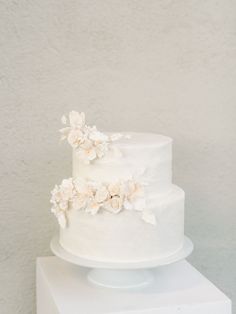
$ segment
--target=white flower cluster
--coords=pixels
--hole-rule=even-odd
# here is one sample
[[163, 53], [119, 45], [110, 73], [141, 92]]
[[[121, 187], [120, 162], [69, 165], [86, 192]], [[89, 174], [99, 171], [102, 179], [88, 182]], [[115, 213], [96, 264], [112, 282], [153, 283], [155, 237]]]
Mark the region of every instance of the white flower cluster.
[[[91, 161], [104, 156], [108, 150], [110, 145], [113, 141], [118, 140], [122, 135], [117, 133], [109, 136], [97, 130], [96, 126], [91, 127], [85, 124], [85, 114], [74, 111], [69, 112], [69, 126], [65, 127], [60, 130], [62, 136], [61, 137], [62, 140], [67, 139], [68, 143], [76, 150], [79, 157], [82, 160], [86, 163], [90, 163]], [[62, 116], [61, 120], [63, 124], [67, 124], [67, 120], [66, 116]]]
[[149, 211], [146, 210], [146, 205], [143, 188], [141, 184], [134, 180], [121, 181], [113, 183], [94, 183], [96, 182], [80, 179], [75, 179], [69, 178], [62, 181], [61, 185], [55, 187], [51, 193], [51, 203], [53, 204], [51, 210], [56, 216], [61, 227], [65, 228], [67, 224], [67, 214], [68, 210], [73, 209], [79, 210], [83, 209], [87, 212], [93, 215], [97, 214], [102, 209], [110, 212], [116, 214], [124, 210], [133, 210], [141, 212], [141, 216], [143, 220], [149, 223], [156, 224], [155, 215]]

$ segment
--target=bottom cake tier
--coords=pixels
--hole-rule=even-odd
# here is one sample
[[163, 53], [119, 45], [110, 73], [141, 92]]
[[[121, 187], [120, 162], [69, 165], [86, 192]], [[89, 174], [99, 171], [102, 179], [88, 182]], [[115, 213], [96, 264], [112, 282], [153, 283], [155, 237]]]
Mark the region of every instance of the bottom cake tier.
[[80, 257], [103, 262], [138, 262], [165, 257], [173, 254], [182, 248], [184, 237], [184, 191], [178, 187], [173, 185], [171, 192], [164, 196], [152, 201], [152, 210], [155, 214], [156, 218], [156, 225], [152, 225], [143, 221], [140, 217], [137, 212], [124, 210], [118, 214], [114, 214], [106, 211], [100, 213], [93, 216], [83, 211], [71, 210], [68, 213], [69, 226], [66, 229], [60, 229], [60, 243], [63, 248], [72, 254]]

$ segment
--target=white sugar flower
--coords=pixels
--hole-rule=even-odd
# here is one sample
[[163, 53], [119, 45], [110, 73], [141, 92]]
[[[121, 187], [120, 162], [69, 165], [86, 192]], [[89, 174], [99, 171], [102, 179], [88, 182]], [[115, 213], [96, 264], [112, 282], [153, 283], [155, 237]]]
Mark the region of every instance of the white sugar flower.
[[122, 209], [123, 202], [123, 198], [119, 196], [113, 196], [104, 203], [103, 207], [107, 210], [111, 212], [116, 214], [120, 212]]
[[95, 147], [96, 156], [99, 158], [105, 157], [104, 156], [108, 150], [109, 148], [109, 144], [107, 142], [103, 142], [99, 143], [95, 142], [94, 149]]
[[140, 211], [144, 210], [146, 206], [143, 189], [140, 183], [137, 182], [132, 180], [129, 180], [127, 183], [125, 195], [126, 197], [124, 203], [124, 205], [125, 209], [132, 210], [132, 209]]
[[58, 204], [59, 207], [61, 211], [64, 211], [68, 210], [69, 206], [69, 202], [66, 200], [61, 200]]
[[51, 212], [55, 215], [61, 210], [57, 203], [53, 201], [52, 200], [51, 198], [50, 202], [54, 204], [53, 205], [51, 208]]
[[58, 220], [58, 222], [62, 229], [63, 228], [64, 230], [65, 226], [66, 228], [67, 222], [66, 216], [64, 212], [59, 212], [56, 216]]
[[122, 138], [124, 136], [120, 133], [114, 133], [110, 135], [110, 140], [112, 141], [116, 141]]
[[52, 191], [51, 192], [51, 198], [50, 202], [53, 204], [57, 204], [57, 202], [59, 202], [61, 197], [60, 188], [56, 185]]
[[79, 146], [80, 144], [84, 142], [85, 138], [85, 134], [79, 129], [72, 129], [69, 133], [67, 137], [68, 141], [69, 144], [74, 148], [80, 147]]
[[52, 213], [54, 213], [57, 218], [59, 223], [62, 228], [66, 228], [65, 227], [67, 223], [66, 213], [68, 209], [69, 211], [71, 198], [73, 197], [74, 192], [74, 188], [72, 178], [63, 180], [60, 186], [55, 186], [51, 193], [51, 199], [50, 201], [53, 205], [51, 209]]
[[131, 200], [135, 198], [143, 195], [143, 191], [142, 187], [140, 183], [133, 180], [129, 180], [127, 186], [128, 194], [128, 198]]
[[79, 159], [83, 160], [86, 164], [90, 163], [90, 161], [94, 160], [96, 157], [97, 156], [95, 147], [92, 141], [90, 140], [85, 140], [83, 144], [80, 145], [77, 151], [77, 156], [78, 154]]
[[81, 178], [78, 178], [74, 180], [75, 195], [72, 201], [72, 204], [73, 208], [77, 209], [81, 209], [86, 207], [88, 203], [89, 198], [93, 196], [93, 189], [85, 179]]
[[64, 179], [61, 184], [60, 188], [61, 192], [61, 196], [62, 200], [68, 200], [73, 197], [74, 191], [74, 185], [72, 179], [72, 178], [68, 179]]
[[123, 188], [121, 183], [119, 182], [114, 182], [116, 183], [112, 183], [108, 184], [108, 190], [111, 196], [120, 195], [122, 192], [123, 194]]
[[105, 155], [109, 148], [109, 143], [108, 141], [109, 139], [107, 135], [98, 131], [95, 126], [91, 128], [89, 128], [88, 137], [93, 143], [96, 154], [96, 158], [101, 158]]
[[101, 185], [97, 190], [95, 194], [94, 198], [97, 203], [101, 203], [105, 201], [108, 198], [109, 194], [107, 188], [103, 185]]
[[87, 204], [87, 200], [88, 198], [86, 194], [76, 194], [78, 195], [74, 196], [71, 202], [72, 202], [72, 208], [75, 209], [79, 209], [77, 210], [85, 208]]
[[67, 123], [67, 119], [65, 115], [64, 114], [61, 118], [61, 120], [62, 124], [66, 124]]
[[[69, 114], [69, 120], [70, 126], [68, 127], [62, 128], [60, 131], [62, 140], [67, 139], [70, 145], [75, 148], [79, 146], [84, 140], [86, 133], [83, 129], [85, 128], [85, 117], [84, 112], [80, 113], [73, 111], [72, 110]], [[67, 122], [67, 118], [64, 116], [62, 116], [61, 121], [64, 124], [68, 123]]]
[[69, 114], [69, 121], [72, 128], [76, 128], [81, 129], [84, 127], [85, 123], [85, 115], [82, 111], [81, 113], [75, 111], [71, 111]]
[[[109, 136], [97, 130], [96, 126], [90, 127], [85, 124], [85, 114], [82, 112], [71, 111], [69, 114], [69, 126], [65, 127], [60, 130], [62, 140], [67, 139], [68, 143], [75, 149], [76, 149], [80, 159], [87, 163], [95, 159], [104, 157], [110, 148], [116, 157], [121, 155], [118, 149], [119, 148], [115, 149], [111, 144], [115, 141], [121, 138], [123, 135], [119, 133], [115, 133]], [[61, 120], [62, 124], [66, 125], [67, 120], [66, 116], [62, 116]]]
[[89, 139], [95, 142], [101, 143], [103, 142], [107, 142], [109, 139], [109, 137], [105, 134], [97, 130], [96, 126], [94, 126], [89, 128]]
[[89, 195], [89, 184], [86, 179], [82, 178], [77, 177], [79, 178], [74, 179], [74, 185], [76, 192], [80, 194], [84, 194]]
[[99, 210], [108, 197], [109, 195], [108, 191], [105, 185], [93, 185], [92, 188], [94, 191], [93, 195], [91, 196], [90, 196], [87, 208], [86, 207], [86, 212], [90, 213], [93, 215], [95, 215]]
[[97, 202], [96, 201], [94, 198], [91, 198], [88, 203], [88, 205], [86, 209], [85, 208], [85, 212], [89, 213], [93, 215], [97, 214], [97, 213], [99, 210], [101, 206], [101, 204]]

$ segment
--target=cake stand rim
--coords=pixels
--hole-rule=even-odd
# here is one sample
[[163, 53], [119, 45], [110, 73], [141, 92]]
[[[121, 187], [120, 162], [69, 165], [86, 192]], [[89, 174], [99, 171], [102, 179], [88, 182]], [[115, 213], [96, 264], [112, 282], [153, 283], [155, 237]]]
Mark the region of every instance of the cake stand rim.
[[97, 261], [92, 259], [88, 259], [83, 257], [76, 256], [67, 251], [60, 245], [59, 240], [59, 235], [57, 234], [51, 239], [50, 246], [51, 250], [55, 255], [63, 260], [76, 265], [89, 268], [116, 269], [124, 270], [135, 269], [143, 269], [154, 268], [160, 266], [168, 265], [177, 262], [186, 258], [191, 254], [194, 248], [193, 243], [189, 237], [185, 236], [184, 237], [183, 247], [176, 252], [169, 256], [145, 261], [135, 262], [109, 262]]

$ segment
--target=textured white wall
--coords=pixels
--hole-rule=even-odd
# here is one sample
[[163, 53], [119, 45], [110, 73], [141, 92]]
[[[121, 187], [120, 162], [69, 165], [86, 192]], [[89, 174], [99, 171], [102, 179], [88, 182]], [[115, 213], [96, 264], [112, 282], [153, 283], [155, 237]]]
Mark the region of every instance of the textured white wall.
[[0, 0], [0, 99], [1, 169], [0, 268], [0, 314], [34, 314], [34, 277], [36, 256], [50, 255], [49, 242], [57, 225], [49, 210], [49, 192], [54, 184], [71, 174], [70, 147], [59, 145], [57, 130], [60, 126], [60, 116], [72, 109], [85, 110], [90, 121], [102, 129], [118, 130], [154, 131], [174, 137], [174, 179], [186, 192], [186, 232], [193, 240], [196, 246], [191, 262], [231, 297], [236, 298], [236, 249], [235, 223], [236, 219], [236, 195], [235, 191], [236, 177], [236, 129], [235, 125], [236, 111], [236, 2], [228, 0], [139, 1], [133, 0], [76, 0]]

